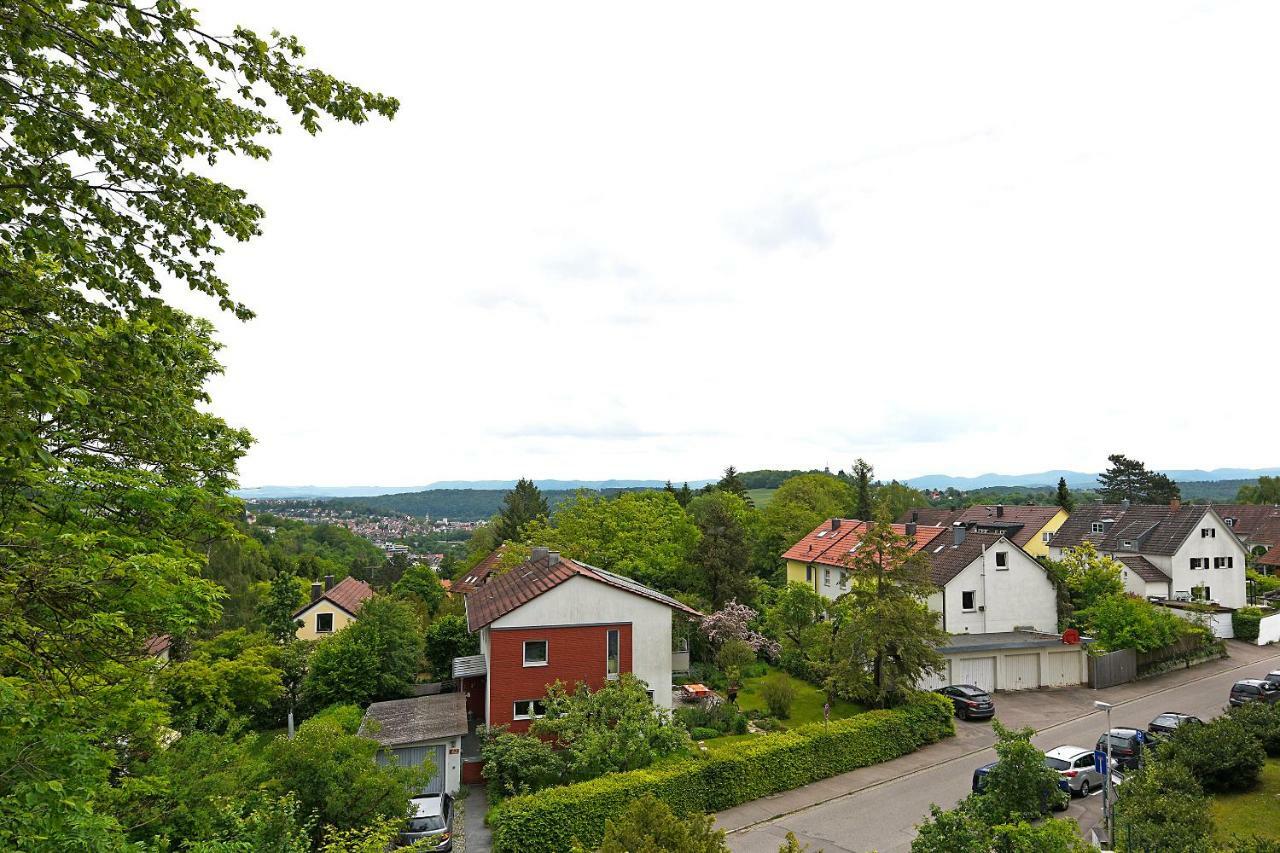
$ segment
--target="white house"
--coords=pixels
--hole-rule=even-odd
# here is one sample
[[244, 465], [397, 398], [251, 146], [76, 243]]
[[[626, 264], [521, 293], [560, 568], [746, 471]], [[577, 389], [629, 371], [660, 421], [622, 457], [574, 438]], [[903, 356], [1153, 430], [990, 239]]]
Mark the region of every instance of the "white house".
[[952, 634], [987, 634], [1029, 629], [1053, 635], [1057, 633], [1057, 595], [1044, 567], [1017, 545], [1001, 534], [971, 531], [965, 524], [956, 524], [926, 546], [923, 551], [931, 560], [933, 581], [941, 590], [929, 598], [929, 607], [941, 614], [942, 627]]
[[1055, 560], [1086, 540], [1093, 543], [1099, 553], [1113, 557], [1123, 564], [1122, 576], [1127, 591], [1138, 595], [1178, 600], [1200, 598], [1231, 609], [1246, 606], [1246, 550], [1242, 542], [1213, 506], [1184, 505], [1176, 501], [1169, 505], [1087, 504], [1075, 509], [1054, 537], [1049, 554]]
[[386, 764], [393, 760], [402, 766], [429, 764], [434, 770], [423, 793], [456, 793], [460, 787], [462, 737], [469, 732], [465, 696], [460, 693], [448, 693], [372, 703], [366, 711], [361, 727], [362, 734], [378, 742], [382, 748], [377, 754], [378, 764]]

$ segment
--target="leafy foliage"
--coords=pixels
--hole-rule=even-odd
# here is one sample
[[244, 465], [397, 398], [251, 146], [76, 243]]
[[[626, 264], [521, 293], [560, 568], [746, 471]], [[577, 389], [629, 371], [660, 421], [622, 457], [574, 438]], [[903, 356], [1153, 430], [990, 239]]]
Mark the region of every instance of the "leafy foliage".
[[427, 665], [434, 678], [441, 680], [451, 678], [453, 658], [479, 654], [479, 641], [478, 636], [468, 631], [465, 617], [457, 614], [448, 614], [435, 619], [427, 628], [425, 635], [425, 654]]
[[1098, 647], [1110, 651], [1129, 648], [1142, 652], [1152, 651], [1174, 643], [1186, 631], [1195, 630], [1196, 626], [1141, 598], [1125, 595], [1114, 595], [1097, 600], [1092, 607], [1076, 615], [1083, 621]]
[[1241, 503], [1252, 504], [1280, 505], [1280, 476], [1263, 476], [1259, 477], [1256, 484], [1240, 486], [1237, 496], [1237, 501]]
[[791, 708], [796, 696], [796, 689], [790, 678], [784, 673], [773, 673], [764, 679], [761, 685], [761, 691], [770, 715], [776, 718], [785, 719], [790, 717]]
[[533, 796], [511, 797], [488, 815], [498, 853], [546, 853], [567, 849], [575, 838], [587, 845], [599, 844], [605, 821], [622, 813], [628, 805], [648, 793], [668, 804], [677, 815], [712, 812], [841, 773], [892, 759], [954, 733], [951, 706], [939, 696], [924, 693], [910, 703], [893, 711], [875, 711], [831, 723], [806, 726], [750, 741], [731, 751], [684, 759], [671, 759], [638, 771], [610, 774], [590, 781], [544, 790]]
[[694, 587], [711, 601], [713, 606], [719, 606], [730, 600], [745, 600], [750, 593], [749, 585], [751, 548], [746, 523], [752, 513], [744, 499], [731, 491], [717, 491], [693, 499], [687, 509], [701, 533], [692, 558], [696, 570]]
[[1125, 594], [1122, 577], [1123, 565], [1111, 557], [1098, 554], [1094, 544], [1086, 540], [1066, 552], [1059, 564], [1064, 571], [1073, 609], [1077, 612], [1087, 609], [1102, 599]]
[[550, 513], [548, 502], [538, 487], [529, 479], [521, 478], [512, 490], [505, 494], [494, 532], [497, 541], [521, 541], [526, 524], [539, 518], [546, 519]]
[[1192, 773], [1179, 763], [1158, 760], [1147, 762], [1143, 769], [1126, 777], [1125, 783], [1117, 788], [1117, 797], [1114, 809], [1117, 849], [1122, 851], [1175, 850], [1190, 853], [1208, 853], [1212, 848], [1210, 841], [1213, 826], [1208, 801]]
[[409, 566], [393, 586], [393, 590], [397, 595], [414, 597], [424, 606], [428, 614], [434, 613], [443, 601], [445, 596], [445, 591], [436, 572], [424, 561]]
[[1156, 750], [1161, 763], [1175, 763], [1184, 766], [1207, 792], [1214, 793], [1247, 790], [1256, 785], [1266, 759], [1264, 746], [1236, 716], [1228, 715], [1204, 724], [1179, 726]]
[[725, 832], [714, 828], [714, 821], [710, 816], [692, 815], [686, 818], [678, 818], [667, 804], [650, 795], [645, 795], [627, 807], [618, 818], [606, 820], [604, 836], [597, 853], [728, 853], [729, 847], [724, 843]]
[[1255, 607], [1245, 607], [1238, 609], [1232, 613], [1232, 626], [1235, 639], [1247, 642], [1252, 642], [1258, 639], [1263, 611]]
[[1280, 756], [1280, 704], [1257, 702], [1228, 708], [1228, 717], [1238, 723], [1254, 738], [1262, 745], [1267, 755], [1273, 757]]
[[994, 719], [993, 726], [998, 739], [995, 748], [998, 759], [997, 764], [989, 771], [986, 784], [978, 799], [978, 808], [989, 826], [1037, 819], [1052, 806], [1064, 804], [1067, 796], [1058, 786], [1059, 778], [1057, 772], [1046, 766], [1043, 753], [1029, 741], [1035, 730], [1029, 728], [1010, 730]]
[[386, 596], [375, 596], [363, 602], [358, 619], [336, 634], [319, 642], [312, 656], [303, 693], [315, 708], [337, 703], [367, 704], [374, 701], [407, 696], [417, 674], [424, 647], [414, 610], [402, 601]]
[[505, 797], [532, 793], [563, 781], [564, 762], [549, 742], [536, 737], [508, 732], [504, 726], [484, 729], [481, 733], [481, 754], [485, 763], [485, 774], [490, 800], [495, 803]]
[[1126, 499], [1137, 504], [1167, 504], [1180, 497], [1179, 486], [1166, 475], [1146, 470], [1144, 463], [1119, 454], [1112, 454], [1107, 458], [1110, 464], [1107, 470], [1099, 475], [1099, 494], [1106, 503], [1118, 503]]

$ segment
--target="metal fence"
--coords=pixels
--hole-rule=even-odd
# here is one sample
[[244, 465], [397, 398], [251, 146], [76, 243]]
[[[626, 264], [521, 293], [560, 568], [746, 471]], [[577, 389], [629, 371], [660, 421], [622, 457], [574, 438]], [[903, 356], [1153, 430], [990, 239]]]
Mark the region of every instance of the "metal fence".
[[1089, 655], [1088, 660], [1088, 685], [1096, 689], [1109, 687], [1130, 682], [1137, 678], [1137, 655], [1133, 649], [1124, 649], [1100, 655]]

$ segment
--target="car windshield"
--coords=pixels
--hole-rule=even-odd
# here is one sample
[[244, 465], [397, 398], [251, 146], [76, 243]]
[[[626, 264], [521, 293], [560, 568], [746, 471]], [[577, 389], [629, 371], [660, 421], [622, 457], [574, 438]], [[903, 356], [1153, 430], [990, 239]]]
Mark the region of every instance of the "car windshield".
[[434, 832], [444, 830], [446, 825], [443, 816], [437, 815], [431, 815], [423, 817], [416, 817], [409, 820], [409, 830], [412, 832]]
[[1162, 715], [1153, 720], [1152, 726], [1176, 727], [1180, 722], [1180, 718], [1172, 715]]
[[[1110, 735], [1110, 741], [1113, 748], [1131, 748], [1133, 745], [1131, 737], [1120, 735]], [[1104, 736], [1100, 741], [1105, 744], [1107, 736]]]
[[1046, 757], [1045, 762], [1046, 766], [1054, 770], [1062, 771], [1070, 768], [1070, 763], [1064, 760], [1050, 757]]
[[985, 692], [977, 688], [965, 686], [958, 688], [958, 692], [966, 696], [975, 698], [988, 696]]

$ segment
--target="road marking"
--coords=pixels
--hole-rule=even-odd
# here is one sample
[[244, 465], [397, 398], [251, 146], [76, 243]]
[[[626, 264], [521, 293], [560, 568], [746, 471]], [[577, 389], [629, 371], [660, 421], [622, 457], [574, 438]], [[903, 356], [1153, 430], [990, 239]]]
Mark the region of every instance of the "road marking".
[[[906, 779], [959, 761], [993, 748], [993, 745], [988, 745], [898, 776], [870, 783], [858, 789], [841, 793], [771, 817], [761, 819], [734, 829], [726, 830], [727, 835], [743, 832], [844, 798], [851, 797], [866, 791]], [[1113, 703], [1113, 709], [1210, 679], [1270, 661], [1280, 660], [1280, 653], [1268, 657], [1240, 664], [1225, 670], [1201, 676], [1179, 684]], [[1064, 720], [1034, 732], [1038, 735], [1092, 716], [1103, 716], [1106, 712], [1099, 710], [1091, 710], [1072, 718]]]

